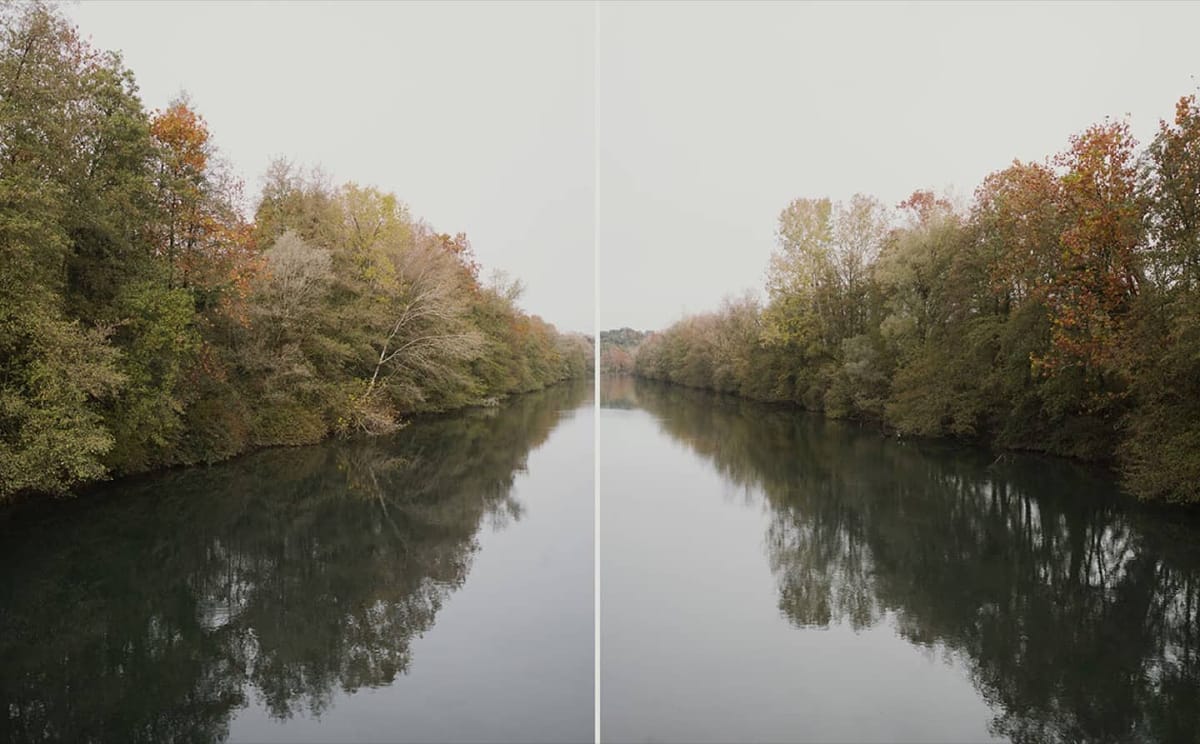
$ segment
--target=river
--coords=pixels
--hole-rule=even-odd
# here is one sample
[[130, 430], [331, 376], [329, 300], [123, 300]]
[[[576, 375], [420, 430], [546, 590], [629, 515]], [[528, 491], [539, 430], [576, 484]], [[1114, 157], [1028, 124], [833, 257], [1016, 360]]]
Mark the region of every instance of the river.
[[598, 438], [601, 554], [601, 739], [611, 742], [985, 741], [1050, 742], [1200, 741], [1200, 527], [1194, 518], [1138, 505], [1116, 492], [1111, 474], [1053, 458], [997, 453], [939, 442], [897, 440], [870, 429], [792, 410], [671, 386], [619, 378], [603, 380]]
[[512, 399], [495, 408], [469, 410], [414, 422], [393, 436], [264, 451], [211, 467], [187, 469], [107, 484], [71, 500], [30, 503], [0, 512], [0, 740], [93, 742], [240, 741], [592, 741], [594, 726], [593, 453], [594, 419], [590, 380]]
[[561, 386], [501, 404], [417, 421], [393, 436], [266, 451], [218, 465], [110, 483], [70, 500], [32, 502], [0, 511], [0, 741], [591, 741], [593, 729], [593, 446], [599, 447], [601, 532], [601, 723], [604, 742], [847, 741], [1179, 742], [1200, 740], [1200, 524], [1187, 513], [1138, 505], [1118, 493], [1110, 473], [1062, 460], [884, 436], [874, 429], [723, 396], [620, 378], [603, 380], [598, 443], [588, 383]]

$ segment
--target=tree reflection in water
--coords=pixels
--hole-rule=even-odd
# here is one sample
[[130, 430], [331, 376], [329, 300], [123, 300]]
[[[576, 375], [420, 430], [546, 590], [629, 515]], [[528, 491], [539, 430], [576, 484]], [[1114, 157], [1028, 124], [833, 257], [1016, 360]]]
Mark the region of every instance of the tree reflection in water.
[[909, 643], [965, 659], [976, 688], [994, 710], [991, 733], [1019, 742], [1078, 741], [1200, 741], [1200, 539], [1200, 524], [1192, 516], [1146, 508], [1118, 495], [1106, 475], [1064, 461], [983, 451], [930, 442], [896, 441], [869, 430], [794, 411], [677, 387], [619, 378], [603, 381], [602, 406], [643, 408], [657, 419], [663, 431], [712, 463], [726, 481], [769, 504], [771, 515], [765, 542], [769, 566], [777, 580], [781, 613], [799, 629], [844, 624], [860, 630], [888, 620]]
[[5, 704], [0, 715], [0, 739], [7, 741], [209, 741], [226, 739], [231, 715], [248, 704], [250, 690], [277, 719], [327, 710], [336, 692], [387, 685], [411, 666], [410, 642], [431, 627], [442, 604], [467, 578], [481, 525], [520, 519], [521, 507], [511, 493], [515, 474], [523, 470], [528, 453], [546, 439], [565, 411], [584, 402], [591, 387], [587, 381], [517, 398], [497, 408], [473, 410], [412, 424], [393, 437], [266, 451], [212, 468], [184, 470], [107, 487], [70, 502], [29, 504], [0, 514], [0, 689]]

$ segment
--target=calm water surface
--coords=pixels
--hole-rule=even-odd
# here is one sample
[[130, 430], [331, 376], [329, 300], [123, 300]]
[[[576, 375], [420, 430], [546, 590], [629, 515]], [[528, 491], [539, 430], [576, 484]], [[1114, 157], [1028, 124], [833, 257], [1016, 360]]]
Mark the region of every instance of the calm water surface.
[[599, 435], [601, 528], [601, 738], [610, 742], [837, 741], [1200, 742], [1200, 525], [1193, 518], [1142, 508], [1115, 494], [1107, 476], [1063, 461], [890, 439], [866, 429], [716, 395], [618, 378], [603, 381]]
[[590, 381], [517, 398], [495, 409], [475, 410], [414, 423], [393, 437], [266, 451], [222, 465], [115, 484], [70, 502], [32, 504], [0, 513], [0, 740], [97, 742], [236, 741], [590, 741], [593, 733], [593, 413]]

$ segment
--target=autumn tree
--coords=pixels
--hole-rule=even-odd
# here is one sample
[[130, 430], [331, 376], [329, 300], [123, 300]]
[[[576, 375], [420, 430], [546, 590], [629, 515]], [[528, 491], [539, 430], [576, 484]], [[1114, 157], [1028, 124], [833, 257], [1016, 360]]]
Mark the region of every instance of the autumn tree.
[[398, 410], [444, 405], [446, 400], [469, 397], [472, 382], [464, 369], [480, 349], [480, 338], [467, 319], [474, 275], [466, 262], [473, 260], [461, 245], [445, 242], [425, 225], [412, 221], [406, 206], [393, 195], [349, 184], [340, 192], [341, 229], [333, 254], [339, 277], [346, 320], [354, 326], [342, 328], [355, 343], [361, 370], [361, 388], [351, 393], [341, 425], [343, 429], [377, 432], [395, 428]]
[[186, 98], [180, 98], [152, 117], [151, 130], [156, 146], [156, 189], [161, 221], [155, 236], [155, 252], [168, 262], [168, 285], [186, 287], [194, 291], [201, 309], [223, 303], [227, 309], [244, 299], [252, 274], [256, 268], [252, 227], [241, 217], [240, 208], [242, 185], [217, 158], [207, 125]]
[[1060, 233], [1064, 230], [1060, 181], [1048, 165], [1015, 161], [1010, 167], [988, 176], [976, 191], [971, 220], [976, 229], [978, 268], [985, 273], [998, 312], [1007, 314], [1029, 301], [1045, 303], [1057, 271]]
[[325, 175], [278, 160], [267, 171], [253, 224], [244, 215], [242, 185], [221, 157], [206, 122], [185, 97], [154, 113], [142, 106], [134, 77], [117, 55], [91, 49], [53, 4], [0, 2], [0, 500], [25, 492], [64, 492], [81, 483], [164, 466], [218, 461], [255, 446], [315, 442], [332, 431], [390, 431], [404, 416], [492, 400], [591, 372], [591, 344], [586, 338], [563, 334], [517, 305], [513, 285], [501, 290], [484, 286], [471, 244], [463, 233], [438, 232], [415, 218], [394, 194], [352, 184], [335, 188]]
[[[876, 420], [902, 433], [979, 439], [998, 445], [1098, 460], [1119, 459], [1130, 490], [1146, 498], [1200, 502], [1200, 381], [1200, 108], [1194, 95], [1183, 98], [1139, 161], [1127, 123], [1106, 121], [1070, 138], [1066, 151], [1041, 163], [1015, 162], [982, 181], [968, 210], [920, 189], [896, 206], [903, 219], [894, 224], [876, 201], [860, 196], [843, 205], [827, 199], [795, 199], [782, 212], [766, 280], [767, 306], [742, 305], [684, 318], [641, 342], [633, 366], [639, 376], [805, 406], [831, 415]], [[757, 327], [757, 343], [745, 341]]]
[[1141, 210], [1137, 196], [1136, 145], [1125, 122], [1116, 122], [1094, 126], [1071, 139], [1070, 147], [1054, 160], [1067, 171], [1061, 177], [1060, 201], [1066, 223], [1059, 239], [1060, 258], [1047, 300], [1053, 322], [1052, 351], [1043, 361], [1051, 370], [1070, 364], [1080, 364], [1089, 370], [1111, 371], [1124, 320], [1138, 291], [1142, 274], [1138, 259], [1142, 231]]

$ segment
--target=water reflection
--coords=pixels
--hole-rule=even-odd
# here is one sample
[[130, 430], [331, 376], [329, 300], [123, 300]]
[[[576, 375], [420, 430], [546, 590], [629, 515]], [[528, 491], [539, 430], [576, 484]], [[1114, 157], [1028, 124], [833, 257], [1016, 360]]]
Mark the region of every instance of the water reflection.
[[446, 598], [463, 584], [470, 570], [481, 525], [521, 519], [523, 509], [510, 492], [530, 450], [545, 440], [566, 410], [585, 402], [590, 382], [520, 397], [499, 408], [476, 410], [414, 424], [390, 438], [267, 451], [212, 468], [187, 470], [112, 487], [71, 502], [31, 504], [0, 516], [0, 741], [209, 741], [227, 738], [231, 716], [252, 697], [278, 719], [324, 712], [338, 693], [389, 684], [413, 664], [410, 643], [431, 627]]
[[990, 733], [1019, 742], [1078, 741], [1200, 741], [1200, 595], [1200, 526], [1194, 518], [1142, 507], [1119, 497], [1104, 474], [1056, 460], [993, 453], [926, 442], [896, 441], [854, 426], [746, 401], [618, 377], [602, 383], [602, 407], [642, 407], [658, 420], [661, 430], [710, 462], [726, 482], [764, 501], [770, 513], [765, 543], [768, 563], [777, 583], [780, 612], [799, 630], [844, 625], [860, 631], [888, 621], [908, 643], [966, 659], [972, 684], [993, 712]]

